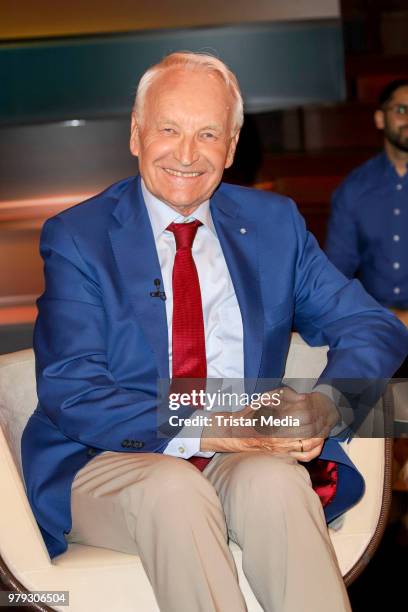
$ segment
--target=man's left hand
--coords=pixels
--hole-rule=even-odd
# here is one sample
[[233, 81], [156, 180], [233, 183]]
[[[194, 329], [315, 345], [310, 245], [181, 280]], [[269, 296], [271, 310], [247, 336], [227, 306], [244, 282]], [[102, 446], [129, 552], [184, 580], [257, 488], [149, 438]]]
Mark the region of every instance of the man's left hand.
[[[289, 454], [301, 462], [310, 461], [320, 454], [325, 440], [334, 426], [339, 420], [339, 414], [333, 401], [325, 395], [317, 391], [306, 394], [300, 394], [286, 386], [281, 393], [281, 404], [277, 407], [273, 405], [273, 416], [281, 419], [285, 416], [289, 415], [299, 420], [300, 426], [277, 429], [265, 427], [255, 429], [267, 435], [270, 429], [270, 437], [283, 436], [296, 438], [299, 443], [299, 450], [290, 451]], [[266, 407], [258, 411], [265, 415], [272, 409], [272, 404], [270, 408]]]

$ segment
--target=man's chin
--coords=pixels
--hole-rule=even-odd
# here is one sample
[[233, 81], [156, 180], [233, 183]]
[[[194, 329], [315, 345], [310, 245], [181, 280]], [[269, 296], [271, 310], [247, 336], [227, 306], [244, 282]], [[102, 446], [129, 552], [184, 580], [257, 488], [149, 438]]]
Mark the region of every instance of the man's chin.
[[196, 192], [191, 191], [187, 192], [180, 190], [172, 190], [174, 191], [163, 190], [160, 199], [169, 205], [169, 206], [182, 212], [186, 210], [188, 215], [188, 210], [197, 208], [200, 204], [209, 199], [211, 194], [207, 191], [203, 192], [202, 191]]
[[408, 140], [404, 140], [403, 142], [399, 141], [398, 145], [397, 143], [397, 148], [401, 151], [405, 153], [408, 153]]
[[389, 142], [397, 149], [401, 151], [401, 152], [408, 153], [408, 138], [403, 137], [405, 138], [396, 137], [395, 134], [393, 138], [388, 137]]

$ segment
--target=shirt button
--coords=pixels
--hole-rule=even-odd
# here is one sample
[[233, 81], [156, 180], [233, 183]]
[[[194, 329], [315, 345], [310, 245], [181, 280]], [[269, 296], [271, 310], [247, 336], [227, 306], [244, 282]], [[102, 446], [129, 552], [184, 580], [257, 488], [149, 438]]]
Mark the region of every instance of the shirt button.
[[185, 452], [185, 448], [183, 446], [179, 446], [178, 449], [179, 453], [182, 454]]
[[400, 263], [398, 262], [394, 262], [393, 264], [393, 268], [396, 270], [398, 270], [400, 267]]
[[396, 234], [394, 235], [393, 236], [393, 241], [398, 242], [400, 240], [400, 236]]
[[400, 288], [398, 287], [394, 287], [393, 289], [393, 293], [395, 294], [399, 294], [400, 292]]
[[399, 214], [400, 216], [400, 210], [399, 208], [395, 208], [393, 211], [394, 215], [398, 216]]
[[396, 187], [397, 190], [402, 190], [402, 184], [397, 184]]

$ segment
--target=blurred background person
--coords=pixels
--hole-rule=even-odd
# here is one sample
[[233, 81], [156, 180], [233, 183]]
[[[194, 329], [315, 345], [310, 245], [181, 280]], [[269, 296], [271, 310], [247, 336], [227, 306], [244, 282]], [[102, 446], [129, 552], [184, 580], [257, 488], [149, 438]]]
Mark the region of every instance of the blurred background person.
[[408, 175], [407, 171], [408, 155], [408, 79], [391, 80], [381, 92], [374, 116], [375, 126], [384, 133], [384, 150], [351, 172], [333, 194], [326, 244], [326, 252], [331, 261], [349, 278], [358, 277], [368, 292], [383, 305], [392, 309], [403, 322], [408, 326]]

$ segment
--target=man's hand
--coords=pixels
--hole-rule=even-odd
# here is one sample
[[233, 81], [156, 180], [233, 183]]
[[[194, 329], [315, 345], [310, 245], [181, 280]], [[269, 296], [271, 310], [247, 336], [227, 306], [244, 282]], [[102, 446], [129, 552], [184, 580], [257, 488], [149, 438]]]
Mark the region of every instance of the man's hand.
[[[320, 453], [325, 439], [334, 425], [338, 420], [338, 413], [334, 404], [329, 398], [317, 391], [310, 394], [299, 394], [288, 387], [280, 391], [281, 402], [279, 406], [272, 406], [272, 395], [276, 395], [276, 390], [269, 392], [270, 403], [267, 404], [268, 393], [263, 394], [263, 408], [256, 410], [249, 405], [241, 411], [230, 413], [213, 413], [223, 417], [221, 425], [216, 419], [212, 418], [212, 424], [203, 429], [201, 440], [200, 450], [221, 452], [268, 451], [274, 454], [289, 454], [299, 461], [307, 462], [317, 457]], [[291, 416], [300, 422], [300, 426], [275, 427], [262, 424], [261, 416], [270, 416], [281, 419], [285, 416]], [[230, 424], [230, 417], [237, 419], [241, 417], [253, 420], [254, 426]]]
[[[296, 419], [299, 423], [296, 427], [290, 424], [286, 427], [271, 428], [267, 426], [262, 426], [262, 422], [255, 428], [260, 432], [272, 436], [276, 433], [280, 437], [295, 437], [299, 439], [304, 439], [320, 437], [326, 438], [333, 427], [339, 420], [339, 413], [333, 401], [327, 396], [320, 392], [316, 392], [300, 394], [287, 386], [280, 391], [280, 403], [277, 407], [271, 403], [257, 411], [259, 416], [267, 417], [272, 414], [274, 418], [282, 420], [285, 416], [290, 417], [292, 422]], [[269, 395], [272, 401], [271, 391]]]

